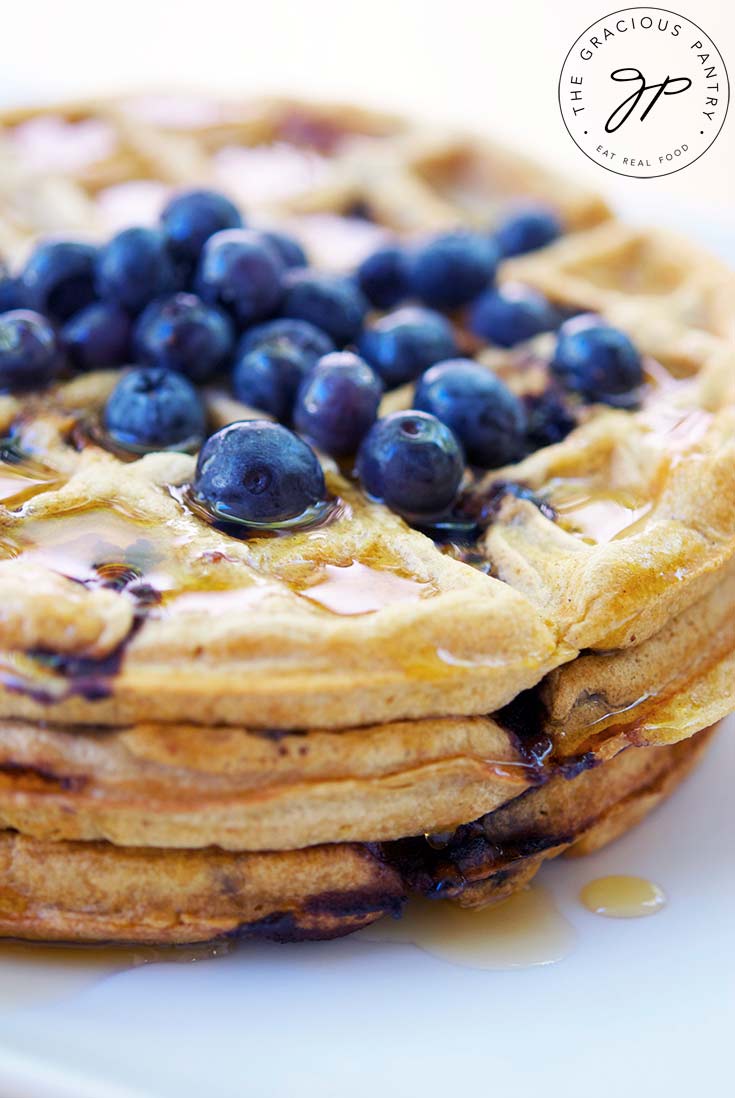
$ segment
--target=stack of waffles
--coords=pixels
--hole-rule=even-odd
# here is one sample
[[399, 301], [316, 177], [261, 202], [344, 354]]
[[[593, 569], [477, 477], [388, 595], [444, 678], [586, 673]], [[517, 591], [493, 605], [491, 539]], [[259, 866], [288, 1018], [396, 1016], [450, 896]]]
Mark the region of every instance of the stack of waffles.
[[[592, 404], [567, 438], [505, 468], [474, 476], [465, 501], [478, 531], [472, 540], [432, 539], [371, 499], [328, 460], [324, 472], [340, 511], [330, 524], [277, 537], [236, 538], [202, 521], [184, 502], [196, 456], [166, 451], [127, 461], [101, 445], [91, 427], [117, 379], [114, 371], [92, 371], [32, 394], [0, 396], [0, 819], [0, 935], [26, 939], [182, 943], [235, 935], [285, 939], [336, 937], [400, 910], [412, 891], [477, 907], [503, 898], [529, 881], [544, 860], [564, 852], [584, 854], [619, 836], [671, 792], [707, 746], [712, 728], [735, 704], [735, 276], [713, 257], [673, 236], [624, 226], [593, 194], [485, 141], [412, 127], [403, 120], [342, 107], [151, 96], [6, 115], [0, 133], [0, 249], [21, 256], [37, 235], [59, 230], [103, 237], [124, 224], [151, 222], [172, 190], [199, 183], [222, 189], [243, 205], [252, 224], [283, 225], [303, 239], [313, 264], [348, 269], [386, 240], [467, 224], [489, 228], [513, 202], [539, 199], [556, 208], [566, 231], [557, 243], [500, 264], [499, 279], [537, 287], [566, 314], [594, 311], [630, 335], [644, 357], [645, 386], [635, 411]], [[509, 350], [475, 348], [477, 357], [522, 395], [543, 389], [554, 337], [542, 335]], [[211, 429], [253, 414], [222, 388], [205, 390]], [[385, 408], [411, 407], [411, 388], [386, 395]]]

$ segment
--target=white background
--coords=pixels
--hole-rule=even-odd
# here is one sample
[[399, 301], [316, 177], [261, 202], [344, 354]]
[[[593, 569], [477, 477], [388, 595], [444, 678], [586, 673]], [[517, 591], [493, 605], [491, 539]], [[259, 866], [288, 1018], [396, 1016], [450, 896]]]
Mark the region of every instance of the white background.
[[[557, 104], [557, 84], [564, 57], [577, 36], [597, 18], [625, 5], [625, 0], [382, 0], [120, 0], [6, 0], [0, 6], [0, 104], [41, 100], [56, 96], [153, 86], [214, 87], [240, 92], [282, 91], [358, 100], [490, 131], [606, 190], [614, 199], [654, 206], [661, 200], [688, 208], [705, 205], [713, 212], [732, 210], [732, 187], [735, 174], [735, 124], [730, 116], [718, 140], [700, 162], [663, 180], [623, 180], [586, 161], [564, 129]], [[735, 80], [735, 6], [731, 0], [671, 0], [675, 9], [702, 26], [718, 46]]]

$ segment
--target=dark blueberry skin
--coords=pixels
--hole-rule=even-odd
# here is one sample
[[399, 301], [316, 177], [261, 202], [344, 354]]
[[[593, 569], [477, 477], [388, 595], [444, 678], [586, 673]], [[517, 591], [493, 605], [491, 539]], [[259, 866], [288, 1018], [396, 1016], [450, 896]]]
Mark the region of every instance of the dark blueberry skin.
[[293, 268], [304, 267], [308, 265], [308, 261], [305, 251], [299, 242], [289, 235], [279, 231], [269, 230], [261, 230], [261, 234], [278, 254], [285, 268]]
[[374, 307], [381, 309], [389, 309], [398, 304], [408, 296], [410, 291], [410, 270], [408, 258], [404, 250], [398, 246], [392, 245], [378, 250], [364, 260], [358, 268], [357, 277], [361, 290]]
[[491, 370], [469, 359], [455, 359], [436, 364], [422, 376], [415, 394], [415, 406], [435, 416], [450, 427], [462, 445], [470, 463], [486, 468], [496, 468], [518, 459], [523, 454], [526, 418], [522, 403]]
[[477, 298], [470, 309], [469, 326], [473, 332], [491, 344], [507, 348], [532, 338], [542, 332], [553, 330], [557, 326], [558, 318], [555, 310], [545, 297], [537, 291], [521, 284], [509, 283], [495, 289], [489, 289]]
[[600, 323], [595, 325], [587, 318], [573, 318], [561, 326], [550, 369], [564, 387], [579, 394], [585, 401], [606, 403], [621, 407], [632, 407], [638, 402], [638, 389], [644, 380], [640, 355], [629, 337], [620, 330]]
[[414, 379], [435, 362], [456, 356], [457, 346], [452, 326], [445, 317], [431, 310], [416, 306], [406, 306], [380, 318], [363, 332], [358, 345], [360, 353], [377, 372], [388, 389]]
[[20, 278], [10, 276], [6, 270], [0, 264], [0, 314], [13, 310], [25, 308], [25, 295], [23, 285]]
[[561, 395], [551, 388], [538, 395], [527, 395], [523, 401], [526, 411], [527, 420], [526, 441], [527, 448], [530, 452], [562, 441], [577, 424], [572, 412], [566, 405]]
[[302, 384], [297, 397], [294, 413], [294, 423], [297, 430], [308, 437], [322, 450], [336, 457], [354, 454], [365, 435], [375, 422], [383, 390], [382, 382], [364, 360], [351, 352], [337, 352], [324, 356], [309, 373]]
[[529, 206], [509, 213], [501, 222], [493, 236], [502, 255], [508, 257], [527, 253], [543, 247], [551, 243], [559, 237], [563, 230], [560, 220], [552, 210], [544, 207]]
[[232, 377], [233, 391], [238, 399], [253, 407], [269, 413], [279, 420], [290, 423], [295, 399], [300, 385], [315, 361], [313, 357], [286, 340], [278, 340], [258, 345], [236, 359]]
[[205, 304], [194, 294], [179, 293], [169, 297], [152, 302], [139, 317], [135, 326], [133, 340], [137, 361], [148, 365], [179, 371], [198, 383], [207, 381], [231, 361], [234, 351], [235, 332], [231, 318], [220, 309]]
[[282, 298], [282, 278], [285, 268], [276, 251], [261, 234], [250, 230], [229, 230], [216, 233], [204, 245], [195, 280], [196, 293], [208, 304], [217, 305], [231, 314], [240, 326], [245, 327], [270, 316], [275, 312]]
[[214, 234], [224, 230], [241, 228], [243, 222], [237, 207], [220, 192], [201, 189], [180, 193], [170, 200], [161, 214], [161, 224], [170, 252], [175, 259], [189, 266], [196, 263], [206, 241]]
[[499, 257], [498, 251], [492, 240], [485, 236], [465, 230], [457, 230], [433, 238], [420, 247], [413, 258], [411, 274], [412, 289], [416, 296], [431, 307], [442, 309], [452, 309], [468, 303], [480, 294], [493, 280]]
[[86, 371], [120, 366], [129, 361], [131, 321], [128, 313], [117, 304], [106, 302], [95, 302], [74, 315], [61, 329], [62, 342], [70, 362], [77, 370]]
[[463, 476], [465, 464], [461, 447], [452, 431], [435, 417], [420, 411], [397, 412], [377, 421], [363, 440], [358, 453], [356, 471], [364, 489], [369, 495], [384, 502], [392, 509], [408, 516], [436, 516], [446, 511], [454, 501]]
[[261, 524], [286, 522], [299, 516], [324, 499], [326, 491], [323, 473], [316, 455], [309, 446], [285, 427], [265, 421], [252, 420], [236, 422], [221, 429], [209, 438], [200, 452], [193, 489], [196, 498], [220, 517]]
[[18, 392], [43, 387], [56, 378], [63, 364], [63, 359], [54, 327], [46, 318], [37, 313], [27, 310], [13, 310], [0, 315], [0, 392]]
[[306, 321], [284, 318], [278, 318], [258, 325], [245, 332], [240, 341], [237, 354], [241, 355], [265, 344], [276, 344], [295, 348], [311, 358], [313, 362], [335, 349], [334, 341], [323, 331]]
[[99, 252], [96, 270], [96, 285], [99, 296], [105, 300], [114, 302], [136, 314], [154, 298], [173, 292], [176, 287], [177, 276], [175, 267], [167, 248], [164, 235], [156, 229], [133, 227], [122, 231], [112, 238]]
[[328, 334], [339, 347], [354, 340], [360, 331], [369, 305], [361, 291], [351, 279], [341, 275], [308, 269], [288, 271], [284, 281], [285, 291], [281, 312], [286, 317], [308, 321]]
[[195, 449], [204, 437], [206, 425], [204, 408], [196, 389], [186, 377], [173, 371], [150, 367], [136, 367], [123, 375], [108, 399], [103, 416], [104, 425], [113, 442], [124, 449], [137, 453], [168, 449]]
[[43, 314], [56, 321], [62, 322], [95, 300], [95, 267], [98, 249], [91, 244], [75, 241], [58, 240], [42, 242], [34, 249], [24, 268], [21, 276], [24, 298], [28, 308]]

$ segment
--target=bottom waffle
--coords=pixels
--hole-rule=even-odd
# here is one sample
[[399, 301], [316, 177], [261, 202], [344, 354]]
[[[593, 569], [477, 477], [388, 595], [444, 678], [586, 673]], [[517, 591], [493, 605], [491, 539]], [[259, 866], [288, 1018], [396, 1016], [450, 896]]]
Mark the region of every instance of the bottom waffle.
[[544, 859], [570, 849], [585, 853], [620, 835], [666, 797], [693, 766], [711, 738], [711, 729], [673, 746], [627, 749], [614, 758], [568, 778], [560, 774], [471, 825], [459, 829], [442, 850], [435, 850], [423, 839], [377, 845], [339, 844], [271, 853], [233, 853], [218, 849], [184, 850], [116, 847], [104, 842], [48, 842], [6, 830], [0, 838], [0, 936], [39, 940], [168, 944], [200, 942], [228, 936], [290, 940], [330, 938], [349, 933], [387, 914], [398, 915], [409, 890], [444, 892], [471, 906], [499, 900], [532, 877]]

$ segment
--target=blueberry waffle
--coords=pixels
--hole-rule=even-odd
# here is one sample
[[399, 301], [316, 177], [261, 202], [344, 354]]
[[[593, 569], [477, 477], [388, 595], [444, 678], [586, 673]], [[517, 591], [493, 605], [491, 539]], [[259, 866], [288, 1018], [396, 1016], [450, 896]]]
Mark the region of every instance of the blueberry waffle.
[[0, 934], [40, 939], [184, 942], [234, 934], [282, 939], [338, 936], [399, 909], [411, 890], [478, 906], [524, 885], [548, 856], [594, 849], [626, 830], [672, 790], [706, 748], [712, 726], [735, 707], [735, 410], [734, 275], [711, 257], [671, 236], [621, 226], [596, 197], [484, 141], [422, 131], [390, 116], [282, 101], [253, 104], [149, 97], [6, 116], [1, 134], [0, 236], [10, 260], [0, 286]]

